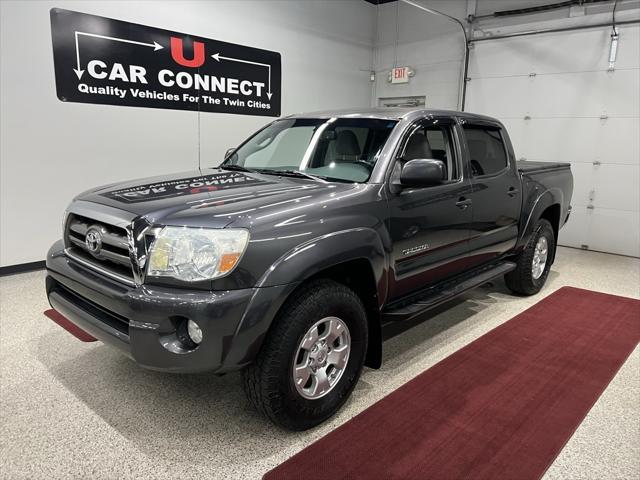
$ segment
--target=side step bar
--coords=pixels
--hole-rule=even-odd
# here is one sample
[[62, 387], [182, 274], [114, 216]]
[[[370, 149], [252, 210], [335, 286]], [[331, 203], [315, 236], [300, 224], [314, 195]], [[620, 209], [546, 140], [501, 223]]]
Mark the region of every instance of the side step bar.
[[461, 278], [455, 278], [440, 285], [436, 285], [409, 297], [392, 303], [382, 313], [382, 323], [408, 320], [453, 298], [471, 289], [478, 287], [491, 280], [515, 269], [516, 263], [505, 261], [470, 273]]

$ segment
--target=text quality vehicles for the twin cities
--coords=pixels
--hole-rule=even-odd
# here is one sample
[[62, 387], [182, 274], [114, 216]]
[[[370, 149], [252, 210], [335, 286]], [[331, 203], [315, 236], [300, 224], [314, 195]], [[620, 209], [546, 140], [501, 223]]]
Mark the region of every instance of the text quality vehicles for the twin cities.
[[[190, 92], [178, 94], [162, 91], [131, 87], [127, 89], [118, 87], [108, 86], [96, 87], [81, 82], [78, 86], [78, 90], [83, 93], [116, 96], [123, 99], [128, 95], [138, 98], [213, 104], [220, 104], [236, 106], [247, 106], [253, 108], [270, 108], [269, 103], [252, 100], [245, 100], [237, 96], [254, 97], [266, 97], [265, 83], [261, 82], [193, 73], [183, 71], [177, 72], [167, 69], [161, 69], [157, 75], [158, 83], [162, 86], [169, 88], [177, 87]], [[110, 68], [103, 62], [99, 60], [91, 60], [87, 66], [87, 72], [90, 77], [101, 80], [118, 81], [143, 85], [148, 85], [147, 72], [144, 67], [136, 65], [125, 66], [117, 62]], [[213, 96], [208, 93], [227, 94], [236, 96], [235, 98]], [[196, 95], [192, 94], [194, 90], [202, 94]]]
[[51, 10], [51, 20], [57, 95], [61, 101], [136, 107], [157, 108], [279, 117], [281, 100], [281, 55], [276, 52], [103, 17], [55, 8]]

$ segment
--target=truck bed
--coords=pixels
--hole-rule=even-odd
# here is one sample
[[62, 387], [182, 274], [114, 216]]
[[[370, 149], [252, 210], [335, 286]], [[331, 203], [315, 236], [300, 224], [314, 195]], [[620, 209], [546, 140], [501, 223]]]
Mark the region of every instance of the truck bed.
[[546, 162], [536, 161], [520, 160], [516, 162], [518, 170], [522, 173], [528, 174], [540, 172], [548, 170], [569, 169], [570, 167], [570, 163], [556, 162]]

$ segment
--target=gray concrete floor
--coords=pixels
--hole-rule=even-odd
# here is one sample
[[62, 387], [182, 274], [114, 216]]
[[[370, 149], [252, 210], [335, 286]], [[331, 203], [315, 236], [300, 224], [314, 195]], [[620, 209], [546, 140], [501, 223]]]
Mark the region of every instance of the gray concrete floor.
[[[43, 271], [1, 278], [0, 285], [0, 477], [8, 479], [77, 478], [243, 478], [257, 478], [428, 368], [565, 284], [640, 299], [640, 260], [604, 254], [561, 248], [545, 289], [534, 297], [520, 298], [509, 295], [502, 281], [477, 289], [428, 317], [421, 323], [385, 342], [384, 363], [382, 370], [366, 370], [352, 398], [333, 420], [306, 433], [289, 433], [276, 428], [255, 413], [244, 398], [238, 374], [180, 376], [147, 371], [100, 343], [82, 344], [41, 314], [48, 307], [43, 287]], [[640, 479], [640, 349], [636, 349], [546, 474], [546, 479]]]

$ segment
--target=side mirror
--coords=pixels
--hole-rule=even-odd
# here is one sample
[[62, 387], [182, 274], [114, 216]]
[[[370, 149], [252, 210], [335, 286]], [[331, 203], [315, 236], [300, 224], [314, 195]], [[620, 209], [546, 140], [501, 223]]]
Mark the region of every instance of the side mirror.
[[224, 160], [226, 160], [235, 152], [236, 148], [229, 148], [226, 152], [224, 156]]
[[400, 174], [400, 185], [407, 187], [423, 187], [441, 184], [446, 179], [445, 172], [445, 165], [443, 161], [434, 159], [416, 159], [407, 161], [404, 165]]

